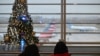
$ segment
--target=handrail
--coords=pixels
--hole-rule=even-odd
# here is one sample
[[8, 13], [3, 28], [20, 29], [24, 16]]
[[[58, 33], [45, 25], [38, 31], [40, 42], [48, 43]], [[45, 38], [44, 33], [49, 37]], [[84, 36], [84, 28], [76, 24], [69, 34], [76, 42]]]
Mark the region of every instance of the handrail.
[[[100, 52], [68, 52], [71, 54], [100, 54]], [[20, 54], [22, 52], [0, 52], [0, 54]], [[40, 52], [40, 54], [52, 54], [54, 52]]]
[[[85, 22], [87, 23], [81, 22], [71, 22], [70, 24], [100, 24], [100, 22]], [[37, 22], [36, 22], [33, 22], [33, 24], [41, 24]], [[57, 22], [54, 24], [61, 24], [61, 22]], [[41, 23], [42, 24], [48, 24], [48, 22], [44, 22], [46, 23]], [[0, 23], [0, 25], [3, 24], [8, 24], [6, 23]], [[69, 23], [66, 22], [66, 24], [69, 24]], [[74, 18], [73, 17], [73, 19], [74, 19]]]
[[[70, 35], [71, 34], [100, 34], [100, 32], [67, 32], [65, 33]], [[58, 34], [62, 32], [54, 32], [54, 34]], [[1, 33], [8, 33], [6, 32], [0, 32]], [[41, 32], [35, 32], [38, 33], [43, 33]], [[44, 32], [47, 34], [50, 34], [48, 33]]]
[[[66, 45], [67, 43], [70, 47], [70, 43], [72, 47], [75, 43], [77, 47], [78, 45], [76, 44], [86, 45], [86, 47], [88, 43], [88, 47], [90, 45], [94, 46], [92, 45], [100, 46], [100, 42], [85, 42], [87, 41], [83, 42], [74, 42], [70, 41], [72, 42], [66, 42]], [[40, 44], [49, 44], [47, 45], [51, 44], [49, 45], [53, 44], [51, 45], [58, 43], [56, 42], [40, 42]]]
[[[100, 15], [100, 13], [65, 13], [68, 15]], [[30, 13], [28, 14], [35, 15], [61, 15], [61, 13], [52, 13], [48, 12], [50, 13]], [[8, 15], [13, 13], [0, 13], [2, 15]]]
[[[67, 32], [65, 33], [70, 35], [71, 34], [100, 34], [100, 32]], [[54, 32], [54, 34], [58, 34], [62, 32]], [[0, 32], [1, 33], [7, 33], [5, 32]], [[43, 33], [41, 32], [35, 32], [38, 33]], [[48, 33], [44, 32], [47, 34], [50, 34]]]
[[[66, 44], [100, 44], [100, 42], [66, 42]], [[56, 44], [58, 42], [40, 42], [40, 44]]]

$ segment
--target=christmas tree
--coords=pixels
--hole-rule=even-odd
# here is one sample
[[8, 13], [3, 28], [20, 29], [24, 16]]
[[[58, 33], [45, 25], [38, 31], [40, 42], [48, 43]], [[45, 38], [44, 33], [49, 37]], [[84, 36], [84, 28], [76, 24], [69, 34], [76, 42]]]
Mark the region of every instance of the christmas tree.
[[13, 3], [12, 13], [9, 19], [9, 23], [7, 31], [7, 34], [4, 35], [4, 41], [7, 42], [17, 44], [15, 43], [20, 43], [22, 38], [23, 40], [24, 38], [25, 43], [28, 45], [34, 43], [38, 43], [39, 41], [37, 37], [35, 36], [35, 32], [33, 31], [32, 20], [29, 14], [28, 15], [28, 11], [27, 7], [28, 9], [27, 5], [27, 1], [25, 0], [15, 0], [14, 5]]

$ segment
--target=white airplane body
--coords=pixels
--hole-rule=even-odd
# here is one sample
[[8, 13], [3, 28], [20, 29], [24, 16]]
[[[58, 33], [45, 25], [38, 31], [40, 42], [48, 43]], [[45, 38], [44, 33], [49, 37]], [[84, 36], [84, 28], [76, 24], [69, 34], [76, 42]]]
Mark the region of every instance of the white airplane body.
[[67, 27], [71, 28], [70, 29], [83, 31], [94, 31], [99, 29], [93, 26], [77, 26], [71, 25]]

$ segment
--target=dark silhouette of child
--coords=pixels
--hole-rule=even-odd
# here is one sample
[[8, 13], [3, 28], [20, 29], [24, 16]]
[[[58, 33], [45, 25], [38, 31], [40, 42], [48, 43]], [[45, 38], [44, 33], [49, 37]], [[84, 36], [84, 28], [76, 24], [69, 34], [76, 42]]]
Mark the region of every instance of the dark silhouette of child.
[[18, 55], [21, 56], [40, 56], [38, 47], [36, 46], [38, 45], [33, 44], [31, 45], [26, 46], [24, 51], [20, 54]]
[[56, 45], [54, 49], [54, 54], [50, 56], [70, 56], [72, 55], [68, 52], [68, 48], [65, 43], [66, 42], [60, 41], [56, 44]]

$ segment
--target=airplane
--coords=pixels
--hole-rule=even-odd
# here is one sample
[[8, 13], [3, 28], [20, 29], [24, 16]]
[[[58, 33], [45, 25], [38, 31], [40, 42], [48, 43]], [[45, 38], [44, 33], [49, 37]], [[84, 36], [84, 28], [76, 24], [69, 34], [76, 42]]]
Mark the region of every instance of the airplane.
[[93, 31], [98, 30], [98, 28], [93, 26], [75, 26], [71, 24], [68, 24], [68, 28], [71, 29], [76, 30], [80, 30], [82, 32], [89, 31]]
[[47, 39], [55, 36], [55, 34], [53, 34], [56, 29], [55, 22], [53, 21], [50, 23], [49, 23], [43, 31], [43, 32], [40, 33], [38, 37], [39, 37], [39, 39], [44, 41], [45, 42], [49, 41], [49, 39]]

